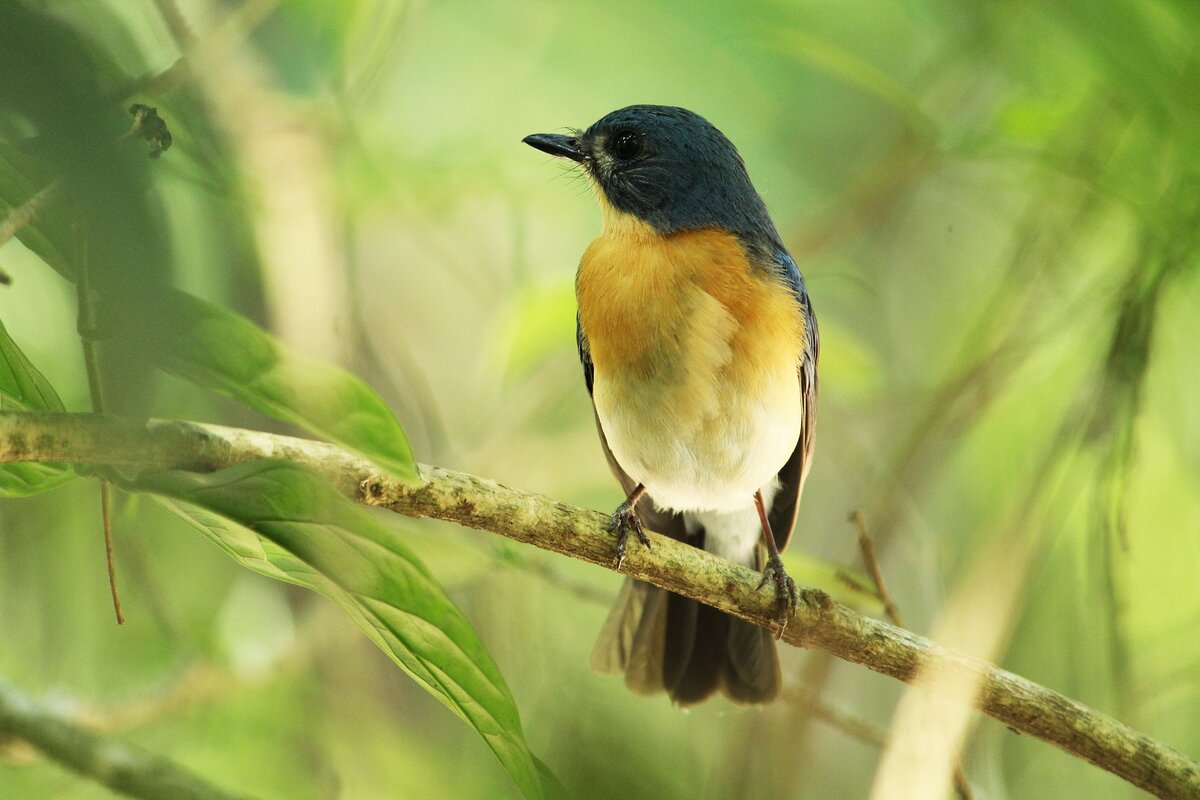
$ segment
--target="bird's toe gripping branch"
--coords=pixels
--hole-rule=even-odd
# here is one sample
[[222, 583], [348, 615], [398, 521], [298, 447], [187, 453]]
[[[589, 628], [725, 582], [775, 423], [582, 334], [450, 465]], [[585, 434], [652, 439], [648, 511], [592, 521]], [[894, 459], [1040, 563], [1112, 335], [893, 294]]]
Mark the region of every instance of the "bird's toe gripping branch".
[[617, 535], [617, 541], [615, 553], [615, 569], [620, 571], [625, 555], [628, 537], [631, 532], [636, 535], [640, 543], [646, 547], [651, 549], [651, 543], [644, 530], [643, 524], [634, 507], [636, 499], [632, 501], [628, 500], [622, 504], [613, 512], [608, 530]]
[[774, 581], [777, 607], [777, 620], [780, 625], [778, 636], [782, 637], [784, 629], [795, 611], [799, 601], [799, 593], [795, 582], [786, 572], [779, 556], [775, 554], [768, 558], [758, 589], [766, 585], [768, 581]]

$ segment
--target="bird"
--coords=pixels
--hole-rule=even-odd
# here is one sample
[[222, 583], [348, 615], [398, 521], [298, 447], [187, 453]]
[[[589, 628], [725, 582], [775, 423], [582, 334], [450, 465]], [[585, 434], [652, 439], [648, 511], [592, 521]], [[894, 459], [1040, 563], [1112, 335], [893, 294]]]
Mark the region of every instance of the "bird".
[[[805, 280], [787, 250], [733, 143], [702, 116], [677, 106], [633, 105], [609, 113], [587, 128], [526, 136], [523, 142], [543, 152], [575, 162], [593, 189], [601, 209], [602, 231], [583, 253], [576, 276], [577, 348], [603, 451], [626, 496], [611, 516], [616, 568], [621, 569], [631, 534], [649, 548], [645, 527], [762, 572], [760, 588], [773, 581], [780, 632], [797, 605], [797, 590], [779, 558], [795, 527], [799, 501], [812, 461], [818, 390], [819, 331]], [[738, 705], [766, 704], [777, 697], [782, 684], [774, 632], [662, 589], [627, 578], [593, 651], [593, 665], [602, 672], [622, 673], [629, 688], [642, 695], [664, 692], [680, 707], [699, 702], [719, 691]]]

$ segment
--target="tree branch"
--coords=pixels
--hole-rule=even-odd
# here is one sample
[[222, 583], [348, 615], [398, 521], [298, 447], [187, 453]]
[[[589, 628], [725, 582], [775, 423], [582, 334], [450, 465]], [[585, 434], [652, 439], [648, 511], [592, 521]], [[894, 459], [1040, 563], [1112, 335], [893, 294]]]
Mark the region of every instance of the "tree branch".
[[[356, 501], [415, 517], [432, 517], [499, 534], [611, 569], [614, 549], [607, 516], [451, 470], [421, 465], [419, 485], [407, 487], [365, 461], [332, 445], [247, 430], [180, 422], [137, 422], [91, 415], [0, 412], [0, 462], [46, 461], [142, 468], [210, 471], [261, 458], [283, 458], [311, 467]], [[1160, 798], [1200, 797], [1200, 766], [1175, 750], [1065, 696], [988, 663], [957, 653], [908, 631], [862, 615], [836, 603], [821, 591], [806, 589], [794, 618], [781, 635], [791, 645], [820, 649], [893, 678], [949, 694], [1018, 731], [1049, 742], [1112, 773]], [[770, 588], [757, 591], [759, 576], [753, 571], [671, 539], [651, 533], [654, 548], [632, 547], [625, 560], [622, 573], [708, 604], [764, 627], [772, 627], [776, 607]], [[980, 686], [979, 693], [963, 693], [961, 686]]]
[[32, 745], [46, 755], [75, 771], [125, 795], [146, 800], [242, 800], [242, 796], [230, 794], [207, 783], [169, 759], [126, 745], [111, 741], [77, 726], [66, 719], [42, 707], [0, 680], [0, 736], [14, 736]]

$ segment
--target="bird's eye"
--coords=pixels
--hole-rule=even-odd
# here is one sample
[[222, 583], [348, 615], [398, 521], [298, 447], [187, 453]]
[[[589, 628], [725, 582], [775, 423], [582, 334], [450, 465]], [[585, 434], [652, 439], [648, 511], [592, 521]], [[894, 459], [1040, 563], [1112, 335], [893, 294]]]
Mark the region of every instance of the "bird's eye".
[[617, 135], [613, 141], [611, 149], [616, 158], [623, 161], [628, 161], [639, 155], [642, 150], [642, 140], [637, 134], [630, 132], [624, 132]]

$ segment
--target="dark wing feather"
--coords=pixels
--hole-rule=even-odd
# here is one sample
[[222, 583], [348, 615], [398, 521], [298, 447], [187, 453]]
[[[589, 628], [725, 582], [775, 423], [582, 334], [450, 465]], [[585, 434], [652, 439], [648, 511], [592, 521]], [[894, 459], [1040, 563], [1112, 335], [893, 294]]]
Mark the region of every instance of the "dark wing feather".
[[[585, 383], [589, 396], [593, 394], [594, 372], [594, 368], [590, 353], [588, 341], [579, 322], [578, 313], [577, 316], [577, 346], [580, 359], [584, 374]], [[610, 457], [610, 463], [612, 463], [611, 455]], [[607, 444], [605, 448], [607, 453]]]
[[795, 450], [777, 475], [781, 485], [774, 499], [769, 518], [778, 548], [782, 551], [788, 544], [795, 525], [800, 496], [812, 462], [818, 394], [819, 329], [804, 279], [792, 258], [785, 251], [779, 250], [775, 254], [775, 263], [778, 273], [793, 292], [805, 324], [805, 344], [798, 368], [803, 408], [802, 431]]

